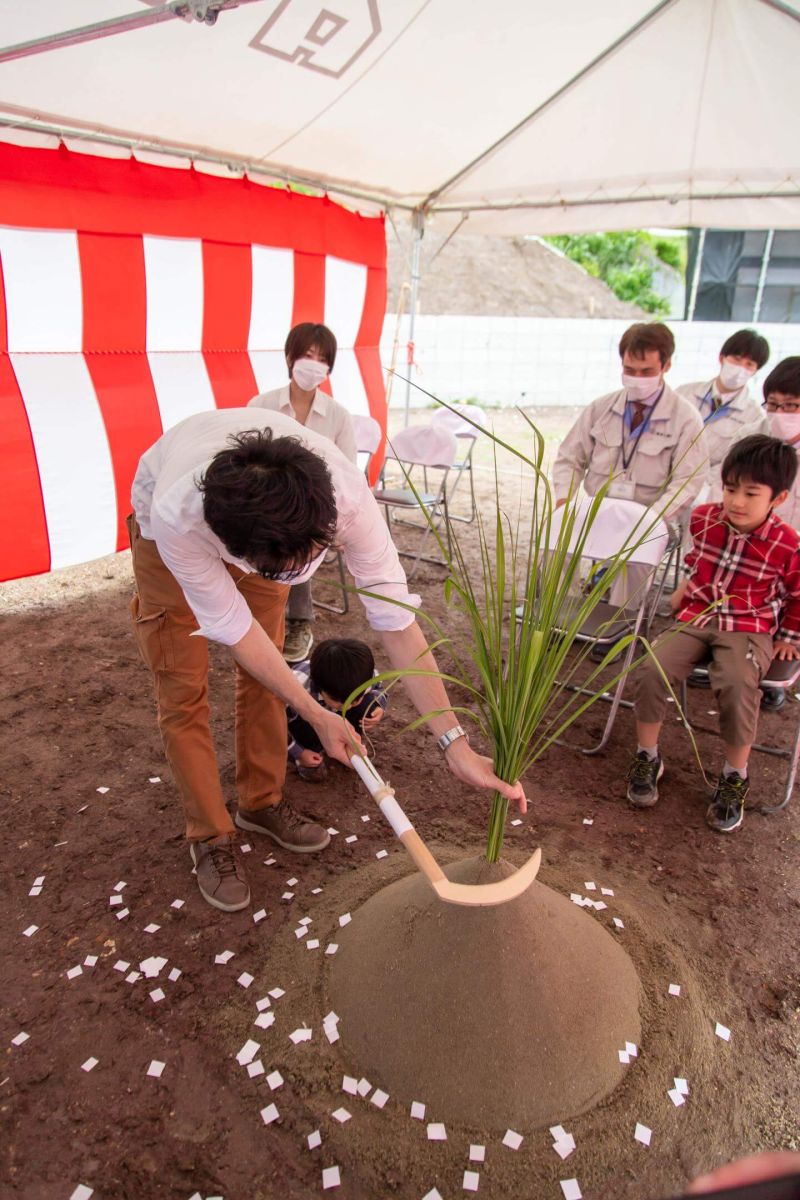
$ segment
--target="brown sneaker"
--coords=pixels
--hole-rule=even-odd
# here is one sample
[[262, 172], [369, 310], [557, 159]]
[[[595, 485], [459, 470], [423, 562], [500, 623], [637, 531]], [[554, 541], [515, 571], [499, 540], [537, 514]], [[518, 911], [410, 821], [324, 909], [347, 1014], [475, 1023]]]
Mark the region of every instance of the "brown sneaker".
[[292, 807], [288, 800], [282, 799], [280, 804], [254, 811], [238, 809], [234, 819], [237, 826], [241, 829], [265, 834], [285, 849], [299, 853], [314, 852], [324, 849], [330, 843], [330, 836], [322, 826], [305, 818]]
[[196, 869], [197, 883], [202, 896], [211, 905], [223, 911], [232, 912], [245, 908], [250, 903], [250, 891], [241, 865], [236, 855], [236, 838], [231, 834], [210, 842], [191, 842], [190, 853]]

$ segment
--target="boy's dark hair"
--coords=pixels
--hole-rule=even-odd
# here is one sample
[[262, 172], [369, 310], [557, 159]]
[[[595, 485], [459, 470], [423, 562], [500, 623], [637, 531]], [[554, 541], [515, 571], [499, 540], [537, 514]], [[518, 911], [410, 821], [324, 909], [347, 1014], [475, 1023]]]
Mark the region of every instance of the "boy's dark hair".
[[769, 486], [773, 498], [793, 485], [797, 471], [797, 455], [794, 447], [779, 439], [760, 434], [746, 437], [735, 443], [724, 459], [721, 471], [723, 484], [737, 484], [742, 481]]
[[323, 324], [304, 322], [293, 327], [287, 337], [285, 344], [285, 356], [288, 362], [290, 369], [298, 359], [304, 358], [312, 347], [316, 347], [322, 355], [327, 366], [332, 370], [335, 363], [337, 351], [337, 341], [335, 336], [329, 328]]
[[375, 666], [373, 653], [368, 645], [357, 639], [338, 638], [324, 640], [316, 645], [310, 657], [310, 679], [317, 689], [326, 693], [339, 703], [343, 703], [356, 687], [373, 678]]
[[314, 556], [334, 541], [337, 513], [330, 474], [324, 461], [293, 437], [273, 437], [272, 430], [249, 430], [230, 437], [231, 446], [215, 455], [199, 483], [206, 522], [233, 556], [247, 561], [265, 578], [299, 573]]
[[765, 365], [769, 358], [770, 348], [767, 340], [753, 329], [747, 328], [738, 331], [727, 338], [720, 351], [721, 357], [734, 356], [747, 357], [756, 362], [759, 370]]
[[619, 354], [622, 359], [627, 352], [636, 358], [643, 358], [649, 351], [658, 351], [662, 367], [672, 357], [675, 347], [674, 335], [664, 323], [652, 322], [634, 324], [625, 331], [619, 343]]
[[792, 356], [784, 359], [775, 366], [764, 381], [763, 392], [765, 400], [773, 393], [779, 393], [792, 396], [800, 397], [800, 356]]

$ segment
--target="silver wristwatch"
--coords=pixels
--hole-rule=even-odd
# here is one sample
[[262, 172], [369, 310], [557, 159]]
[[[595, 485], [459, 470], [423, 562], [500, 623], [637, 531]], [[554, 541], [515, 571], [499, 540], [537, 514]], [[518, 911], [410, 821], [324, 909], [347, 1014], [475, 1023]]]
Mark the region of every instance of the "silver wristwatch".
[[443, 734], [437, 739], [437, 745], [442, 752], [446, 752], [451, 744], [460, 738], [469, 738], [466, 732], [460, 725], [456, 725]]

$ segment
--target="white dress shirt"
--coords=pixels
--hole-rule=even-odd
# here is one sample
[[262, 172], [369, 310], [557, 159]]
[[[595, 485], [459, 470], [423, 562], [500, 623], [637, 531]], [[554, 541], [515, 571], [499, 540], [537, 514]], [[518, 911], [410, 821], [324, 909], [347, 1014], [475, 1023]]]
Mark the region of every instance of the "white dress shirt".
[[[355, 431], [350, 414], [344, 407], [320, 389], [316, 389], [315, 396], [303, 426], [330, 439], [350, 461], [357, 462], [357, 453]], [[248, 406], [281, 412], [290, 417], [296, 418], [290, 399], [290, 385], [286, 383], [284, 387], [256, 396], [248, 402]]]
[[[417, 608], [421, 597], [409, 593], [405, 575], [386, 524], [364, 476], [327, 437], [299, 425], [293, 418], [277, 412], [256, 413], [250, 408], [213, 410], [190, 416], [167, 432], [141, 457], [132, 488], [132, 504], [143, 537], [155, 541], [162, 559], [179, 583], [198, 622], [200, 635], [230, 646], [248, 634], [253, 618], [248, 606], [224, 564], [230, 562], [248, 574], [254, 570], [249, 563], [235, 558], [206, 524], [198, 481], [214, 456], [228, 445], [230, 436], [255, 428], [272, 430], [275, 436], [294, 436], [326, 462], [332, 478], [337, 510], [336, 542], [358, 587], [379, 593], [387, 600], [361, 596], [371, 628], [380, 631], [402, 630], [413, 622], [413, 613], [390, 602], [394, 599]], [[308, 579], [322, 562], [323, 554], [297, 580]]]

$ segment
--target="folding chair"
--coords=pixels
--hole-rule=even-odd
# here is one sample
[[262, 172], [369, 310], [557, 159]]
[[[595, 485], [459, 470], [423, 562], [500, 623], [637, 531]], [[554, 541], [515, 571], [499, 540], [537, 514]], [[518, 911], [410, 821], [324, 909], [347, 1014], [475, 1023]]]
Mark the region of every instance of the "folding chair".
[[[448, 407], [442, 407], [436, 410], [431, 419], [431, 424], [449, 429], [464, 446], [464, 451], [460, 459], [454, 463], [454, 478], [450, 488], [448, 499], [451, 520], [469, 523], [474, 522], [476, 511], [472, 462], [475, 445], [487, 424], [486, 414], [479, 406], [454, 403]], [[470, 511], [468, 516], [452, 513], [453, 496], [466, 472], [469, 479], [470, 491]]]
[[[362, 466], [365, 476], [369, 477], [369, 470], [372, 458], [380, 443], [383, 435], [380, 423], [368, 415], [354, 414], [352, 418], [355, 434], [358, 464]], [[313, 604], [317, 607], [341, 615], [349, 612], [349, 599], [343, 557], [340, 551], [334, 551], [338, 575], [338, 585], [342, 590], [342, 603], [337, 605], [313, 599]], [[320, 579], [320, 583], [330, 583], [334, 585], [334, 581]], [[333, 558], [328, 556], [325, 562], [333, 562]]]
[[[759, 811], [764, 814], [772, 814], [783, 810], [789, 803], [793, 790], [800, 758], [800, 709], [799, 707], [790, 748], [773, 747], [758, 743], [752, 744], [752, 750], [788, 761], [788, 767], [783, 790], [783, 799], [776, 805], [770, 806], [760, 805]], [[800, 660], [773, 660], [769, 670], [761, 681], [761, 689], [787, 692], [795, 688], [800, 680]], [[681, 684], [680, 694], [685, 726], [689, 729], [719, 736], [719, 730], [705, 725], [691, 725], [687, 718], [688, 690], [687, 686], [688, 680], [684, 680]], [[707, 668], [701, 665], [694, 669], [700, 675], [708, 675]]]
[[[619, 607], [604, 601], [599, 602], [575, 636], [575, 640], [609, 649], [627, 634], [648, 636], [663, 587], [666, 571], [661, 573], [660, 582], [654, 583], [656, 571], [671, 548], [670, 532], [664, 520], [654, 521], [652, 511], [633, 501], [607, 498], [602, 500], [582, 549], [582, 558], [591, 561], [590, 578], [596, 564], [604, 563], [620, 552], [626, 552], [628, 565], [647, 569], [649, 578], [641, 588], [641, 594], [635, 607]], [[624, 672], [612, 692], [603, 692], [601, 697], [611, 705], [600, 741], [587, 748], [559, 739], [559, 744], [571, 746], [587, 755], [597, 754], [607, 745], [620, 706], [632, 707], [631, 702], [623, 699], [628, 669], [636, 653], [637, 643], [635, 638], [629, 644], [619, 670]], [[586, 496], [579, 503], [570, 546], [577, 545], [592, 500]], [[559, 537], [565, 508], [561, 507], [553, 516], [548, 549], [554, 549]], [[567, 683], [568, 690], [587, 695], [594, 694], [594, 690]], [[628, 554], [627, 547], [646, 533], [646, 539]], [[564, 629], [555, 631], [565, 632], [570, 623], [565, 612]], [[523, 609], [518, 607], [516, 616], [520, 620]]]
[[[415, 493], [410, 486], [395, 488], [386, 487], [385, 480], [374, 493], [376, 500], [383, 506], [388, 526], [397, 512], [410, 513], [424, 508], [428, 518], [422, 527], [416, 522], [403, 522], [417, 528], [421, 534], [417, 552], [399, 551], [401, 555], [415, 559], [407, 576], [411, 578], [422, 561], [446, 566], [444, 559], [423, 555], [423, 550], [432, 534], [432, 527], [443, 526], [449, 552], [451, 548], [448, 520], [448, 504], [447, 495], [448, 479], [456, 458], [457, 446], [455, 435], [444, 427], [428, 424], [408, 427], [397, 432], [387, 450], [387, 460], [395, 460], [403, 467], [406, 484], [416, 468], [422, 468], [424, 475], [422, 487]], [[441, 472], [439, 486], [429, 490], [428, 471]]]

